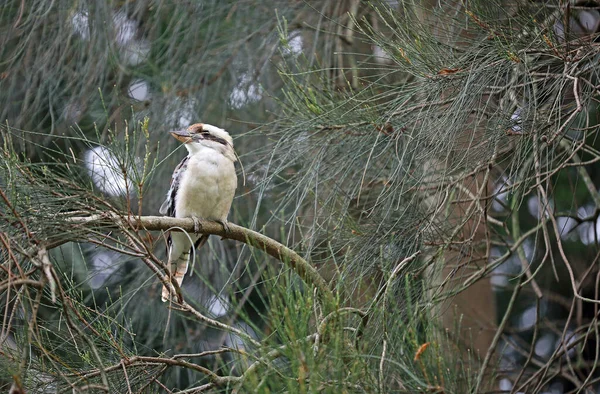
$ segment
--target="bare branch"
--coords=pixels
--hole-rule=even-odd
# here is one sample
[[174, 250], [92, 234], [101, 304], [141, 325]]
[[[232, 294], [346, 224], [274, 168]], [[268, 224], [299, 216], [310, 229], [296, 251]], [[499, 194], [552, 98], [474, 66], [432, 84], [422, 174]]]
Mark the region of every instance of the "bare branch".
[[[214, 235], [244, 243], [262, 250], [288, 266], [295, 272], [307, 283], [315, 286], [318, 290], [326, 307], [331, 309], [335, 304], [335, 298], [328, 284], [313, 266], [291, 249], [269, 237], [252, 230], [230, 223], [229, 227], [230, 231], [226, 231], [220, 223], [200, 220], [201, 229], [200, 233]], [[109, 228], [120, 228], [124, 226], [131, 229], [144, 229], [148, 231], [178, 231], [182, 230], [192, 233], [194, 229], [194, 221], [190, 218], [178, 218], [154, 216], [145, 216], [141, 217], [131, 216], [129, 218], [109, 213], [102, 215], [96, 215], [68, 218], [69, 222], [75, 224], [105, 224]], [[63, 239], [46, 245], [47, 249], [55, 248], [69, 241], [78, 241], [71, 239]]]

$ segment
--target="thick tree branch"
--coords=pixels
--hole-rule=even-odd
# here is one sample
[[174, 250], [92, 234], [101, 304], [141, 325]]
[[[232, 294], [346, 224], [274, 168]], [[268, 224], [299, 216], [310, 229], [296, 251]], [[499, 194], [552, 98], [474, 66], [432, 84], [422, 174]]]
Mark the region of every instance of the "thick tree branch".
[[[335, 298], [329, 286], [317, 270], [304, 259], [291, 249], [280, 243], [260, 233], [234, 224], [229, 222], [229, 231], [225, 231], [224, 227], [219, 223], [210, 221], [200, 220], [201, 228], [200, 233], [215, 235], [228, 239], [239, 241], [264, 251], [289, 267], [295, 272], [308, 284], [317, 288], [324, 304], [329, 308], [335, 306]], [[114, 214], [108, 213], [107, 214], [68, 218], [70, 223], [83, 225], [90, 224], [101, 224], [116, 228], [125, 227], [132, 229], [143, 229], [149, 231], [185, 231], [190, 233], [194, 231], [194, 221], [190, 218], [177, 218], [157, 216], [145, 216], [139, 217], [135, 216], [125, 217]], [[75, 241], [70, 239], [63, 240], [46, 245], [47, 249], [53, 248], [69, 241]]]

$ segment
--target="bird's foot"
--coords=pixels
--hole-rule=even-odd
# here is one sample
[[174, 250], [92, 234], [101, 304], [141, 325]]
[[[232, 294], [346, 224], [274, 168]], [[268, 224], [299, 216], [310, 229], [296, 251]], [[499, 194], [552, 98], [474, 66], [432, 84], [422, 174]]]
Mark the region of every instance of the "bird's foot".
[[220, 220], [216, 220], [216, 222], [220, 223], [223, 227], [225, 234], [227, 235], [231, 234], [232, 231], [227, 222], [228, 221]]
[[192, 219], [194, 223], [194, 232], [195, 234], [199, 234], [202, 230], [202, 226], [198, 217], [194, 216], [192, 216]]

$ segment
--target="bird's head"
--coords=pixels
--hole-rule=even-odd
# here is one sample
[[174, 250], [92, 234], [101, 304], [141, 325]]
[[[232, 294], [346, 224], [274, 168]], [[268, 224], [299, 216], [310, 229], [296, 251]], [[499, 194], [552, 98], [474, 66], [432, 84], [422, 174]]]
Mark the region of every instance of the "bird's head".
[[233, 140], [227, 131], [218, 127], [208, 124], [196, 123], [183, 130], [170, 131], [171, 135], [184, 144], [188, 151], [192, 154], [199, 152], [203, 147], [211, 148], [221, 153], [233, 161], [237, 161], [233, 149]]

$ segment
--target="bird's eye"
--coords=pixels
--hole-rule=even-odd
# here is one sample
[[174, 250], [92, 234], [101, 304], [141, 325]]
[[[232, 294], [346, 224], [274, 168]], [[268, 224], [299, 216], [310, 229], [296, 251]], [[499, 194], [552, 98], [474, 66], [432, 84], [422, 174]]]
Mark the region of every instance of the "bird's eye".
[[205, 134], [208, 134], [210, 132], [208, 130], [203, 129], [202, 128], [201, 133]]

